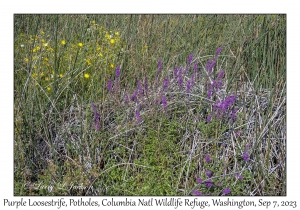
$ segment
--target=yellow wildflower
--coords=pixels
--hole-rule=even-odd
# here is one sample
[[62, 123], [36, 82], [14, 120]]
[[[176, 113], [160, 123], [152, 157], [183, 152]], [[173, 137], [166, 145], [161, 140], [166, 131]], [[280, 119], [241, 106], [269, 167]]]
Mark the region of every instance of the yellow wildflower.
[[64, 41], [63, 39], [61, 42], [62, 45], [65, 45], [66, 43], [65, 39]]
[[28, 60], [30, 59], [26, 58], [23, 60], [27, 63], [30, 61]]
[[80, 42], [79, 44], [78, 42], [78, 46], [81, 47], [84, 45]]
[[32, 77], [36, 78], [34, 77], [37, 77], [37, 75], [38, 74], [34, 73], [33, 72]]
[[113, 68], [114, 68], [114, 64], [110, 64], [110, 67]]
[[49, 91], [52, 89], [49, 87], [46, 89]]
[[115, 32], [115, 35], [118, 36], [119, 36], [119, 32]]
[[41, 35], [44, 35], [45, 33], [42, 29], [40, 32]]
[[49, 78], [47, 77], [45, 77], [45, 81], [49, 81]]
[[44, 43], [43, 46], [46, 47], [48, 46], [48, 43]]
[[59, 77], [62, 78], [63, 76], [63, 74], [59, 74]]
[[91, 22], [94, 26], [95, 24], [95, 20], [92, 20]]
[[112, 38], [110, 41], [111, 44], [114, 44], [115, 42], [114, 38], [113, 40]]
[[91, 65], [91, 63], [90, 59], [86, 59], [87, 64], [90, 65]]
[[101, 53], [98, 55], [101, 57], [104, 55]]
[[84, 76], [84, 78], [88, 79], [90, 76], [88, 73], [85, 73]]
[[40, 75], [42, 78], [44, 75], [43, 71]]
[[46, 41], [43, 39], [40, 41], [43, 43]]

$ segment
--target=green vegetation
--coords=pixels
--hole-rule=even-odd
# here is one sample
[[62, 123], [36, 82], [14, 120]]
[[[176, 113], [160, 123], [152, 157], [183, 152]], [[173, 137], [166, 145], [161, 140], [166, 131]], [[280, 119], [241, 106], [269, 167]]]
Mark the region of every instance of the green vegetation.
[[[223, 195], [226, 188], [230, 188], [230, 195], [286, 195], [286, 15], [22, 15], [18, 14], [14, 20], [14, 195], [125, 195], [129, 196], [150, 195], [194, 195], [196, 190], [206, 195]], [[235, 96], [226, 102], [229, 107], [226, 112], [220, 114], [217, 105], [227, 98]], [[211, 74], [207, 69], [207, 61], [215, 58], [216, 63]], [[217, 57], [215, 53], [221, 45], [222, 51]], [[207, 169], [213, 172], [212, 178], [207, 175]], [[222, 82], [216, 89], [214, 81]], [[214, 185], [207, 186], [210, 178]], [[219, 76], [223, 69], [226, 76]], [[115, 72], [120, 67], [120, 76]], [[210, 88], [214, 90], [208, 98]], [[205, 161], [208, 155], [211, 161]]]

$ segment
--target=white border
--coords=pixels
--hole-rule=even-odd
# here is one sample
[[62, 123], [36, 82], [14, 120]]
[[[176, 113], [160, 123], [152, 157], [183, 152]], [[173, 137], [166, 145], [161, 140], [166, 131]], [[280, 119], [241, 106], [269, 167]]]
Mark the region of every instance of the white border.
[[[211, 1], [169, 1], [157, 0], [147, 1], [123, 1], [119, 0], [109, 1], [62, 1], [54, 0], [45, 2], [32, 1], [12, 1], [5, 3], [2, 0], [0, 4], [1, 14], [1, 51], [1, 81], [0, 85], [1, 97], [1, 123], [0, 127], [1, 131], [1, 175], [0, 205], [3, 206], [3, 199], [6, 198], [19, 201], [20, 197], [13, 197], [13, 15], [16, 13], [95, 13], [99, 14], [110, 13], [185, 13], [224, 13], [228, 14], [243, 13], [287, 13], [287, 66], [288, 70], [287, 77], [288, 84], [287, 117], [288, 124], [287, 157], [288, 178], [287, 183], [287, 197], [265, 197], [253, 198], [245, 197], [249, 200], [256, 200], [263, 199], [273, 201], [279, 201], [283, 200], [288, 201], [297, 200], [299, 206], [299, 182], [297, 178], [300, 174], [298, 157], [299, 151], [299, 141], [297, 130], [299, 130], [299, 95], [298, 91], [300, 66], [298, 63], [299, 51], [299, 12], [296, 5], [291, 2], [285, 1], [272, 0], [263, 1], [259, 0], [245, 1], [238, 0], [232, 1], [217, 0]], [[43, 200], [45, 199], [35, 197], [34, 200]], [[121, 201], [125, 197], [115, 198]], [[237, 199], [242, 197], [234, 197]]]

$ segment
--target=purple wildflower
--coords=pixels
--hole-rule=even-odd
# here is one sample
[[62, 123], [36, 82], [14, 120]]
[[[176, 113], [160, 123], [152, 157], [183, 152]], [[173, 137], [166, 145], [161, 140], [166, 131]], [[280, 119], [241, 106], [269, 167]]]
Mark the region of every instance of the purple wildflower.
[[222, 51], [222, 47], [220, 47], [216, 50], [215, 55], [215, 59], [216, 59], [221, 51]]
[[250, 149], [251, 145], [249, 144], [247, 144], [245, 149], [248, 150]]
[[112, 84], [111, 79], [108, 79], [107, 87], [110, 93], [112, 90]]
[[194, 66], [194, 73], [197, 73], [198, 69], [197, 63], [195, 63]]
[[189, 94], [191, 87], [191, 80], [188, 80], [186, 88], [186, 90]]
[[208, 92], [207, 97], [210, 98], [211, 98], [211, 97], [213, 93], [213, 88], [210, 87], [208, 90]]
[[202, 179], [199, 177], [196, 179], [197, 183], [201, 184], [202, 183]]
[[211, 160], [209, 155], [208, 154], [205, 158], [205, 160], [208, 164]]
[[210, 187], [213, 186], [213, 182], [210, 180], [206, 181], [205, 182], [206, 187]]
[[198, 191], [199, 190], [195, 190], [194, 189], [193, 194], [197, 196], [202, 196], [203, 195], [202, 192]]
[[192, 54], [190, 54], [188, 58], [188, 65], [190, 65], [192, 61], [194, 55]]
[[141, 116], [140, 115], [140, 111], [136, 111], [136, 123], [139, 124], [142, 120]]
[[216, 63], [216, 61], [212, 60], [208, 60], [206, 65], [206, 69], [210, 74], [212, 71], [212, 70]]
[[158, 66], [157, 75], [161, 72], [162, 68], [162, 61], [160, 59], [158, 62]]
[[163, 91], [167, 89], [168, 89], [169, 81], [167, 77], [164, 81], [163, 87]]
[[246, 151], [245, 151], [242, 156], [243, 156], [244, 161], [247, 162], [249, 161], [249, 157], [250, 157], [249, 153]]
[[243, 178], [244, 177], [240, 174], [236, 174], [236, 178], [239, 180], [242, 180]]
[[218, 79], [222, 79], [224, 77], [225, 73], [225, 71], [223, 70], [221, 70], [218, 75]]
[[211, 178], [213, 176], [213, 172], [209, 170], [206, 170], [206, 174], [208, 178]]
[[131, 96], [131, 98], [130, 98], [132, 101], [136, 101], [137, 97], [137, 95], [138, 91], [136, 89]]
[[212, 119], [212, 114], [209, 114], [206, 120], [207, 123], [210, 123]]
[[182, 87], [183, 79], [183, 75], [182, 77], [181, 71], [179, 71], [178, 76], [178, 82], [180, 87]]
[[221, 80], [220, 80], [216, 82], [216, 86], [215, 86], [217, 90], [220, 89], [220, 88], [223, 84]]
[[166, 109], [167, 103], [167, 101], [165, 95], [163, 95], [162, 98], [162, 105], [164, 109]]
[[120, 77], [120, 68], [119, 64], [116, 68], [115, 77], [118, 78]]
[[223, 190], [223, 194], [226, 195], [230, 193], [231, 192], [230, 188], [226, 188]]

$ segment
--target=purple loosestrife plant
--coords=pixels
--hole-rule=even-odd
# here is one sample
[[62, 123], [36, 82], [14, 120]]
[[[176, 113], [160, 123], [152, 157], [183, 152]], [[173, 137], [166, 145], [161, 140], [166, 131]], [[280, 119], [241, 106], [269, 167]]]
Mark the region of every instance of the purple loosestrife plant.
[[206, 64], [206, 69], [210, 74], [212, 71], [212, 70], [214, 67], [216, 63], [216, 61], [214, 60], [208, 60]]
[[202, 179], [199, 177], [196, 179], [197, 183], [202, 184]]
[[119, 64], [116, 68], [115, 77], [118, 78], [120, 77], [120, 68]]
[[213, 176], [213, 172], [209, 170], [206, 170], [206, 174], [208, 178], [211, 178]]
[[207, 188], [208, 186], [208, 188], [212, 186], [213, 186], [213, 184], [212, 180], [208, 180], [204, 182]]
[[230, 193], [231, 192], [230, 188], [226, 188], [223, 190], [223, 194], [226, 195]]
[[194, 73], [196, 74], [198, 71], [198, 67], [196, 62], [194, 65]]
[[188, 80], [187, 83], [186, 87], [186, 91], [189, 93], [191, 89], [191, 80]]
[[209, 155], [208, 154], [205, 158], [205, 160], [208, 164], [211, 160]]
[[188, 64], [189, 66], [192, 62], [192, 61], [194, 54], [190, 54], [188, 58]]
[[139, 91], [135, 90], [134, 91], [130, 98], [132, 102], [133, 101], [137, 101], [137, 96], [138, 92]]
[[163, 86], [163, 91], [167, 90], [168, 89], [169, 81], [167, 77], [164, 81]]
[[140, 115], [140, 111], [138, 109], [136, 112], [136, 123], [139, 124], [142, 122], [142, 119]]
[[203, 195], [202, 192], [198, 191], [199, 190], [194, 190], [193, 193], [195, 196], [202, 196]]
[[162, 105], [164, 109], [165, 110], [166, 110], [167, 104], [167, 100], [165, 95], [162, 95], [162, 99], [161, 102], [162, 100]]
[[214, 58], [216, 60], [218, 56], [222, 50], [222, 47], [220, 47], [216, 50]]
[[242, 156], [245, 162], [248, 162], [250, 157], [249, 153], [246, 151], [245, 150]]
[[209, 114], [206, 120], [207, 123], [210, 123], [212, 119], [212, 114]]

